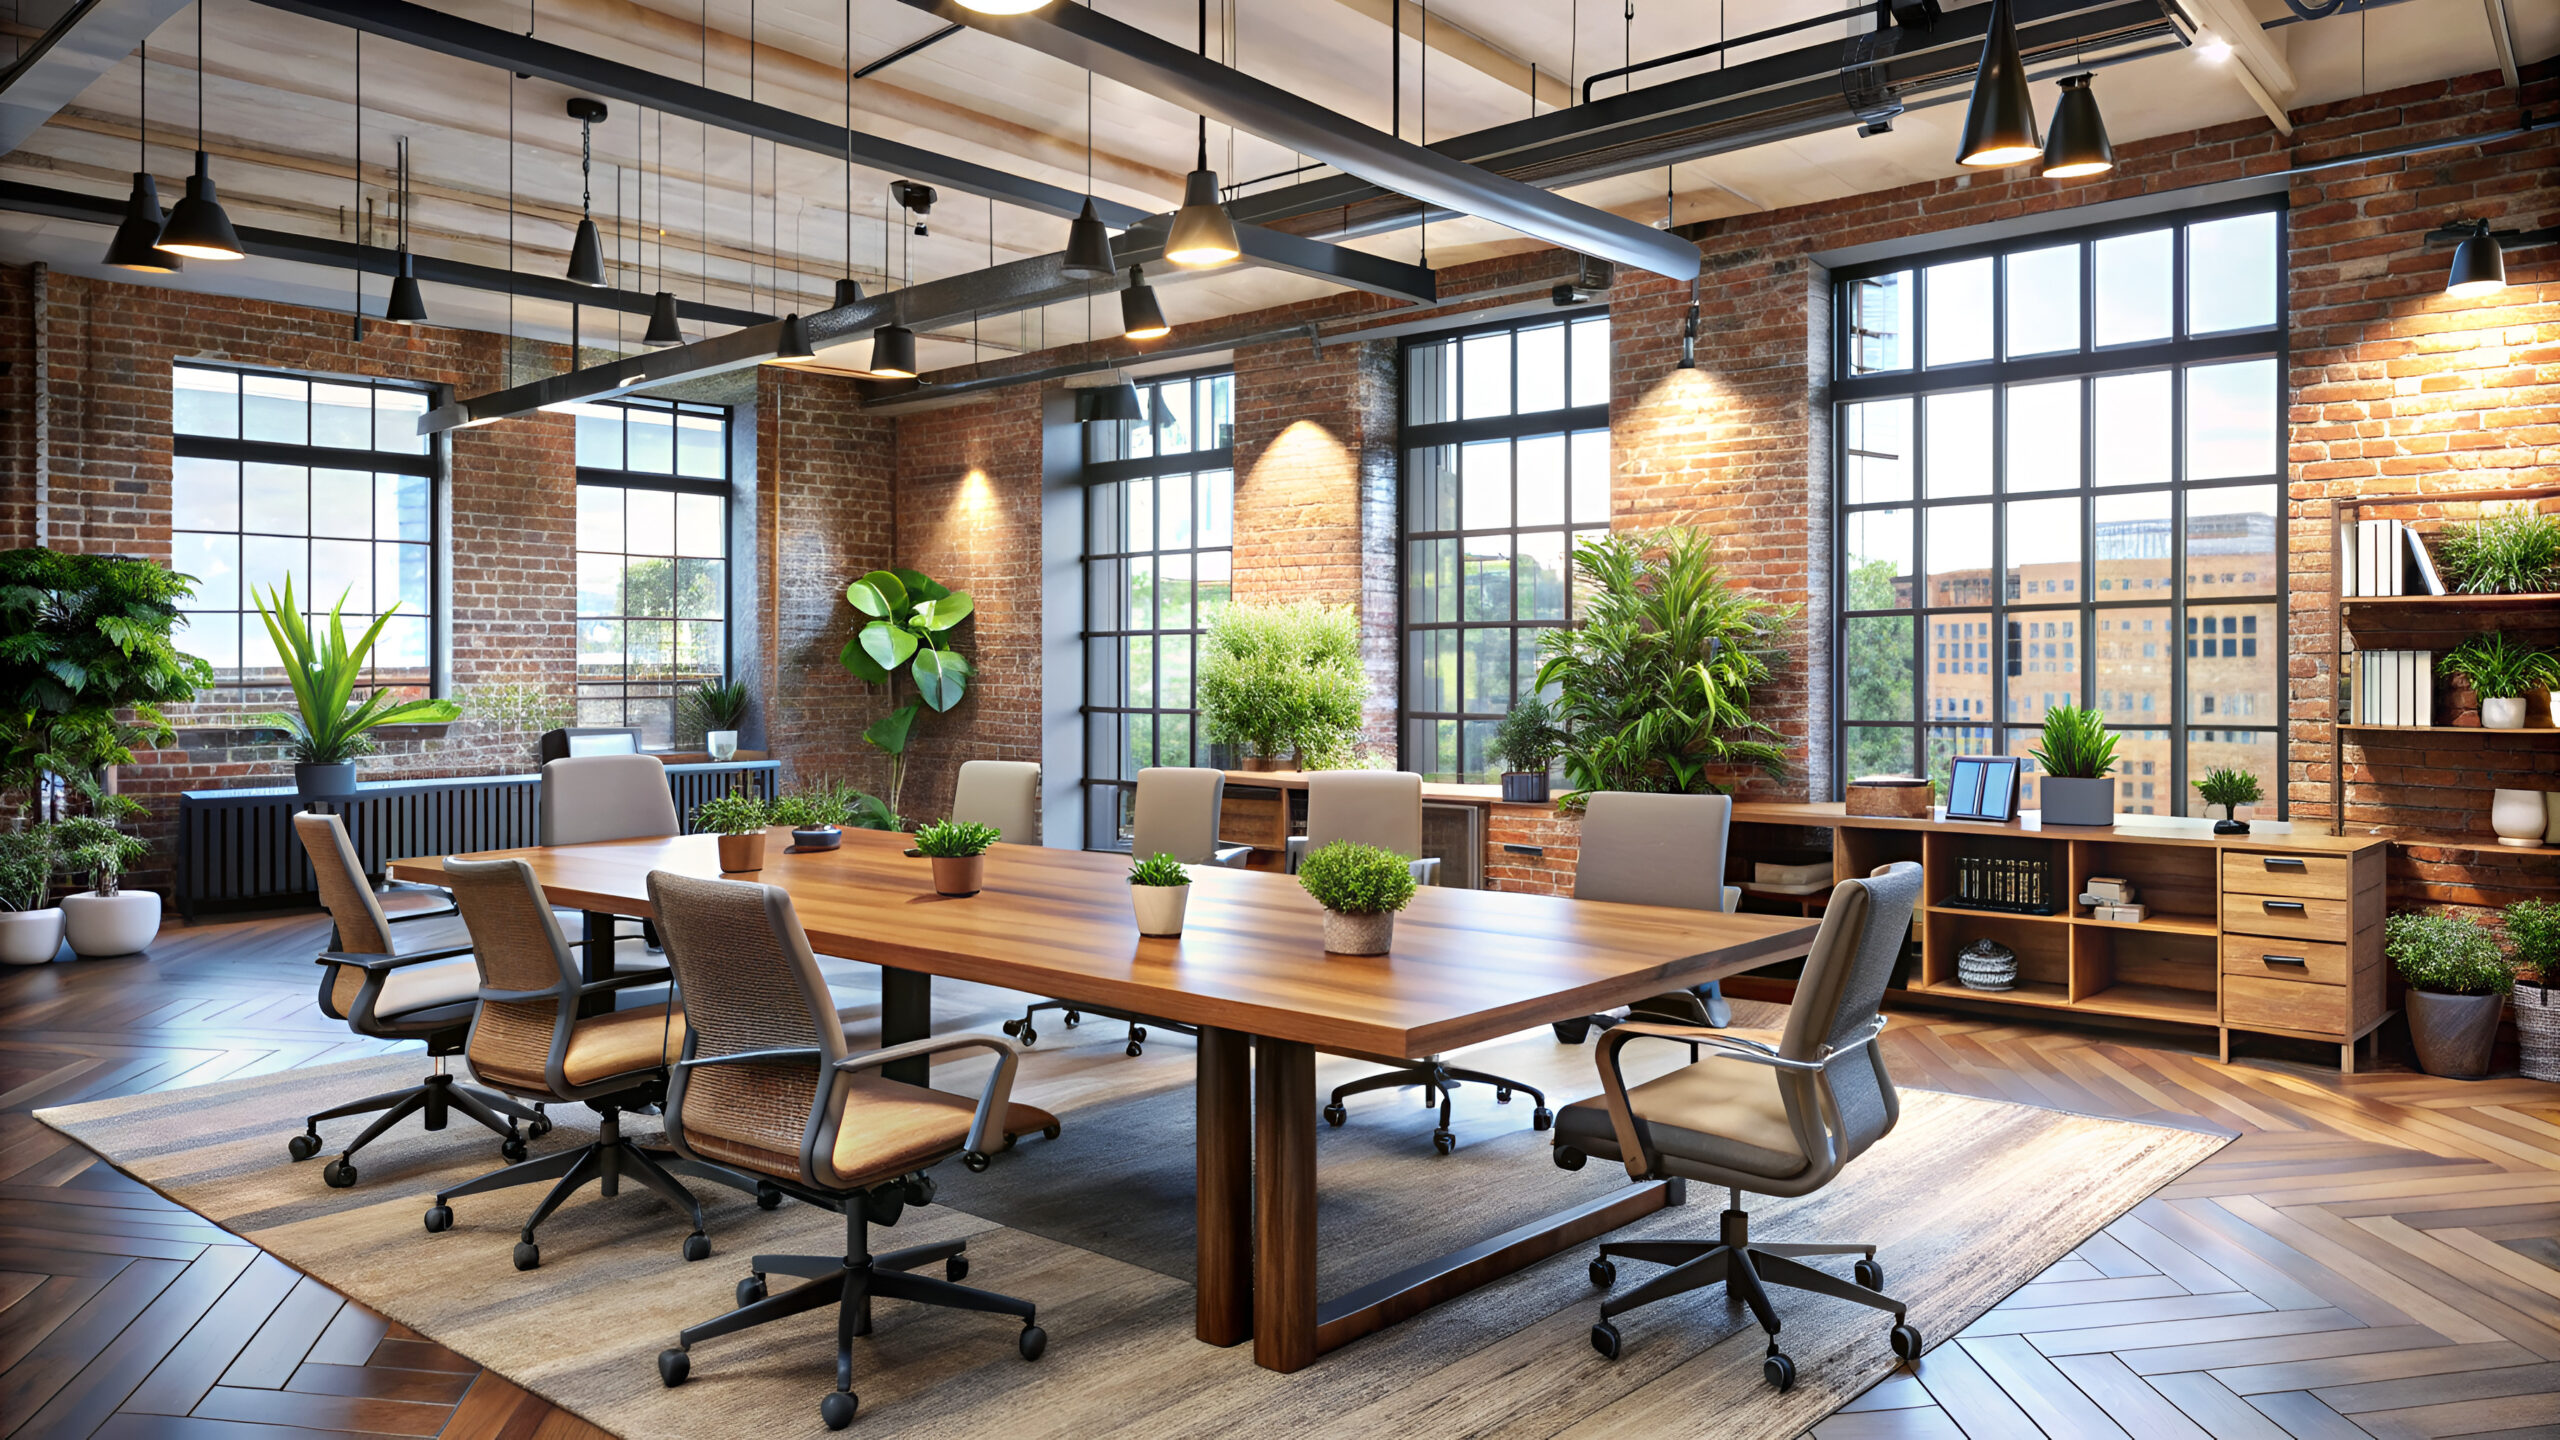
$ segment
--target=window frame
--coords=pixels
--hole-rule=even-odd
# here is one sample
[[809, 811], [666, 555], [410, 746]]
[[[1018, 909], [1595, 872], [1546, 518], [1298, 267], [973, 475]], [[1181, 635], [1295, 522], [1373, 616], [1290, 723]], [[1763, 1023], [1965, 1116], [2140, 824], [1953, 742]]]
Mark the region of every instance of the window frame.
[[[671, 415], [717, 416], [722, 427], [717, 448], [723, 475], [715, 478], [577, 464], [574, 468], [573, 519], [579, 493], [590, 487], [709, 496], [721, 502], [717, 529], [720, 545], [721, 640], [718, 679], [727, 684], [736, 670], [739, 582], [736, 551], [737, 475], [741, 407], [694, 401], [650, 401], [632, 396], [580, 403], [623, 410], [665, 411]], [[572, 692], [579, 725], [602, 723], [584, 713], [594, 687], [613, 686], [618, 690], [620, 714], [611, 724], [631, 726], [632, 687], [664, 684], [675, 707], [670, 712], [669, 749], [680, 746], [681, 695], [700, 680], [677, 673], [665, 681], [634, 681], [629, 675], [631, 649], [628, 625], [632, 617], [626, 590], [620, 611], [612, 616], [590, 616], [576, 611], [574, 571], [579, 555], [614, 553], [628, 561], [634, 554], [626, 548], [611, 552], [586, 550], [572, 534], [572, 631], [592, 619], [612, 619], [625, 626], [622, 646], [624, 675], [620, 681], [591, 681], [581, 670], [584, 642], [573, 639]], [[624, 421], [625, 460], [629, 455], [628, 419]], [[669, 622], [680, 626], [687, 617], [670, 613]], [[671, 643], [681, 647], [680, 631], [671, 634]], [[670, 555], [668, 559], [705, 558]]]

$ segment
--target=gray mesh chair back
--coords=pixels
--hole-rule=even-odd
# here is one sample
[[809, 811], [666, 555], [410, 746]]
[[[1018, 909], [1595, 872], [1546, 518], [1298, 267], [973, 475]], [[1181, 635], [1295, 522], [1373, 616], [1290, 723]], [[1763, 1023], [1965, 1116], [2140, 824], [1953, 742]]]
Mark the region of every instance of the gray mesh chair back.
[[682, 829], [661, 761], [647, 754], [578, 756], [550, 761], [543, 766], [538, 809], [539, 844], [549, 846], [678, 835]]
[[577, 1012], [582, 975], [566, 940], [529, 864], [513, 859], [474, 861], [450, 858], [444, 863], [447, 883], [472, 939], [482, 985], [482, 1001], [467, 1050], [474, 1071], [499, 1086], [574, 1097], [561, 1068]]
[[[1820, 1060], [1827, 1047], [1845, 1047], [1871, 1033], [1922, 891], [1922, 868], [1916, 863], [1898, 862], [1862, 880], [1843, 881], [1836, 889], [1803, 970], [1779, 1046], [1779, 1055], [1792, 1060]], [[1842, 1123], [1838, 1164], [1853, 1158], [1890, 1130], [1898, 1116], [1898, 1099], [1878, 1045], [1869, 1044], [1832, 1058], [1825, 1071]], [[1781, 1071], [1779, 1079], [1802, 1132], [1809, 1121], [1818, 1132], [1816, 1079], [1806, 1073]]]
[[1220, 770], [1202, 767], [1153, 767], [1140, 770], [1136, 780], [1132, 854], [1142, 858], [1166, 852], [1185, 865], [1214, 863], [1218, 846], [1218, 828], [1226, 778]]
[[1596, 792], [1588, 796], [1580, 834], [1574, 894], [1579, 899], [1722, 911], [1731, 801], [1727, 795]]
[[1040, 766], [1032, 762], [973, 760], [960, 767], [949, 819], [993, 826], [1005, 842], [1032, 845], [1041, 844]]

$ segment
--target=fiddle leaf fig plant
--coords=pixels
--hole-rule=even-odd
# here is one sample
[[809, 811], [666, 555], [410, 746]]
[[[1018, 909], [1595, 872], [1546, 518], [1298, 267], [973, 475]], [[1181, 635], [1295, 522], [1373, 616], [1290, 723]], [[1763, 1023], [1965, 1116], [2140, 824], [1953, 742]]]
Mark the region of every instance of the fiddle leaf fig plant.
[[[975, 610], [969, 594], [952, 590], [917, 570], [874, 570], [847, 585], [846, 600], [862, 620], [840, 654], [840, 663], [859, 678], [887, 687], [893, 708], [865, 729], [863, 739], [886, 756], [889, 763], [888, 807], [893, 814], [899, 810], [911, 743], [922, 712], [948, 713], [964, 699], [975, 667], [954, 647], [954, 632]], [[900, 677], [914, 685], [914, 698], [898, 704]]]

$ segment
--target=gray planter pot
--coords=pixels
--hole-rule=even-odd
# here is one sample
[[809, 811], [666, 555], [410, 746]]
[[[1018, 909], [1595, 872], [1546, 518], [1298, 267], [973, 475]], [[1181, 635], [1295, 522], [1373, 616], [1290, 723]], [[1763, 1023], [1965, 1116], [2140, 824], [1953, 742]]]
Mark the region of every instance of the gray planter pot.
[[2448, 1078], [2478, 1078], [2486, 1073], [2505, 1002], [2504, 995], [2461, 996], [2411, 989], [2406, 994], [2407, 1017], [2421, 1068], [2430, 1074]]
[[1501, 775], [1502, 799], [1507, 803], [1547, 803], [1550, 798], [1550, 773], [1544, 770], [1529, 772], [1506, 772]]
[[2512, 994], [2521, 1051], [2520, 1072], [2525, 1078], [2549, 1082], [2560, 1081], [2560, 986], [2518, 984]]
[[294, 770], [297, 789], [301, 798], [308, 800], [341, 800], [353, 797], [357, 793], [356, 762], [349, 761], [333, 764], [296, 764]]
[[2046, 776], [2040, 780], [2042, 824], [2054, 825], [2113, 826], [2115, 813], [2116, 782], [2110, 778], [2085, 779]]

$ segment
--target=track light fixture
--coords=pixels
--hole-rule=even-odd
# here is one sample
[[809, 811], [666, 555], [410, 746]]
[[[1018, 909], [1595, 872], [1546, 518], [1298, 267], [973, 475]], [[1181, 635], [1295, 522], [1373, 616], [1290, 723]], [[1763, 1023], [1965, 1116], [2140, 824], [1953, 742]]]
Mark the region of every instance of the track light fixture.
[[223, 261], [243, 259], [246, 254], [228, 217], [219, 202], [209, 170], [209, 155], [204, 147], [203, 20], [204, 4], [197, 4], [197, 147], [194, 153], [194, 170], [186, 185], [184, 196], [172, 211], [157, 243], [157, 248], [185, 258]]
[[1969, 167], [2005, 168], [2039, 158], [2044, 148], [2038, 135], [2026, 69], [2019, 50], [2010, 0], [1992, 0], [1989, 22], [1963, 127], [1958, 162]]
[[1030, 13], [1049, 5], [1053, 0], [957, 0], [961, 8], [975, 13], [1000, 16], [1010, 16]]
[[2508, 248], [2560, 243], [2560, 225], [2531, 231], [2494, 230], [2486, 219], [2455, 220], [2430, 232], [2429, 239], [2436, 242], [2455, 241], [2455, 251], [2447, 277], [2445, 294], [2459, 298], [2476, 298], [2496, 293], [2508, 284], [2503, 257]]
[[1120, 292], [1124, 326], [1123, 338], [1135, 341], [1155, 340], [1169, 334], [1170, 330], [1154, 291], [1144, 278], [1142, 266], [1132, 265], [1129, 269], [1129, 284]]
[[147, 273], [173, 273], [182, 269], [183, 261], [177, 255], [156, 249], [166, 218], [158, 202], [155, 181], [148, 168], [148, 41], [141, 44], [141, 114], [138, 126], [140, 166], [134, 174], [126, 215], [112, 238], [103, 261], [108, 266]]
[[914, 333], [904, 325], [893, 324], [876, 328], [873, 338], [873, 348], [869, 370], [874, 376], [893, 379], [913, 379], [917, 373], [916, 343]]
[[2040, 174], [2045, 179], [2075, 178], [2103, 173], [2113, 169], [2115, 162], [2099, 108], [2090, 87], [2091, 75], [2084, 73], [2062, 79], [2054, 124], [2046, 142]]
[[566, 110], [569, 116], [580, 121], [582, 129], [581, 173], [582, 177], [582, 216], [576, 230], [566, 277], [573, 283], [601, 289], [607, 284], [601, 251], [600, 235], [592, 217], [592, 126], [606, 118], [608, 110], [604, 103], [585, 97], [576, 97], [567, 102]]

